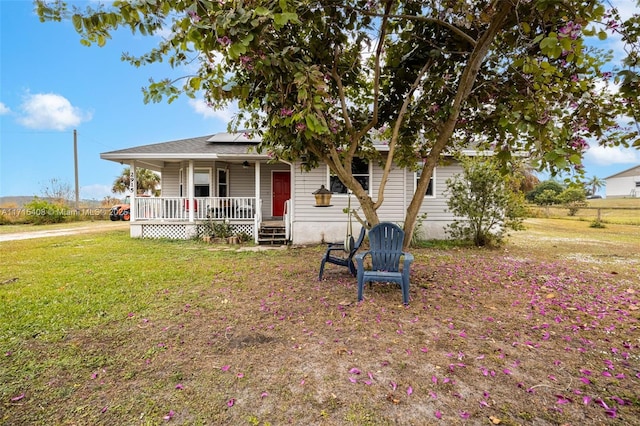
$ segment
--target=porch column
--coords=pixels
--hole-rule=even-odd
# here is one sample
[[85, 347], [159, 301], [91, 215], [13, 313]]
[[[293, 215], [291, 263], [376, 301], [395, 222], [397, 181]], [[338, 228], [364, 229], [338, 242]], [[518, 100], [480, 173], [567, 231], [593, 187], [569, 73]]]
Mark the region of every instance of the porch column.
[[136, 168], [136, 164], [135, 160], [131, 160], [129, 165], [130, 171], [130, 177], [129, 190], [131, 194], [130, 197], [130, 223], [135, 222], [137, 218], [136, 199], [137, 191]]
[[261, 163], [256, 160], [254, 169], [255, 175], [255, 204], [254, 227], [254, 242], [258, 245], [259, 231], [260, 223], [262, 215], [261, 210], [261, 204], [260, 195], [261, 181], [260, 177]]
[[194, 212], [195, 208], [194, 199], [194, 160], [189, 160], [187, 175], [188, 173], [188, 186], [187, 192], [188, 200], [186, 206], [188, 206], [188, 222], [194, 222]]

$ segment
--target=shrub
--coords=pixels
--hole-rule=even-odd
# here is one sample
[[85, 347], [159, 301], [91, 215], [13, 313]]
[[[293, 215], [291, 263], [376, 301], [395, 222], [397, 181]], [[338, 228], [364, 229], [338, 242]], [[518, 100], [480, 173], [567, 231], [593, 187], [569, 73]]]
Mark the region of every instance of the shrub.
[[523, 229], [522, 220], [525, 215], [525, 210], [522, 197], [513, 190], [509, 184], [508, 177], [503, 176], [495, 162], [490, 159], [476, 159], [466, 158], [462, 160], [463, 174], [447, 180], [447, 190], [449, 194], [448, 207], [456, 216], [466, 218], [466, 220], [457, 220], [448, 226], [447, 232], [454, 238], [471, 241], [477, 246], [499, 244], [508, 229], [518, 230]]
[[[548, 180], [542, 182], [536, 186], [533, 190], [527, 193], [525, 197], [527, 201], [535, 203], [540, 204], [536, 199], [548, 201], [552, 199], [564, 191], [565, 188], [559, 183], [553, 180]], [[553, 198], [550, 192], [548, 192], [546, 196], [540, 197], [541, 194], [546, 191], [551, 191], [553, 192]], [[557, 202], [548, 202], [540, 205], [554, 204]]]
[[61, 223], [66, 221], [68, 216], [67, 212], [71, 211], [65, 206], [51, 203], [45, 200], [35, 197], [34, 200], [24, 206], [28, 223], [39, 224], [44, 224]]
[[209, 219], [208, 221], [204, 222], [201, 231], [203, 236], [209, 236], [217, 238], [227, 238], [233, 236], [234, 232], [232, 227], [227, 220], [217, 220]]
[[569, 210], [569, 216], [575, 216], [579, 209], [586, 206], [586, 194], [584, 188], [571, 187], [566, 189], [561, 193], [557, 197], [558, 201], [566, 206]]

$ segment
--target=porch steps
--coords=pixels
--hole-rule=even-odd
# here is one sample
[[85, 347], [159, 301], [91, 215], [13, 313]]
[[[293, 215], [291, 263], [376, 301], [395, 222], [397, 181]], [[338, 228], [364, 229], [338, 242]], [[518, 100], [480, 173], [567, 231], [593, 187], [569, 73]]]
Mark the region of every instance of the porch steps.
[[280, 224], [262, 223], [259, 230], [258, 241], [258, 245], [286, 245], [288, 242], [286, 238], [286, 230], [284, 225]]

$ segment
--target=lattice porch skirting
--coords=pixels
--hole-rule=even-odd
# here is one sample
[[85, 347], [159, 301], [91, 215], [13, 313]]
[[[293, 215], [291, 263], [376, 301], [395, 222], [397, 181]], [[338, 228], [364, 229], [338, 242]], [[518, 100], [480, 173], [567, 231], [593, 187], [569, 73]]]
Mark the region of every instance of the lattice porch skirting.
[[[184, 239], [195, 238], [202, 235], [204, 226], [200, 224], [186, 223], [143, 223], [137, 222], [132, 225], [131, 237], [149, 238]], [[235, 234], [244, 233], [254, 236], [254, 223], [231, 223], [230, 226]], [[134, 227], [138, 228], [134, 231]]]

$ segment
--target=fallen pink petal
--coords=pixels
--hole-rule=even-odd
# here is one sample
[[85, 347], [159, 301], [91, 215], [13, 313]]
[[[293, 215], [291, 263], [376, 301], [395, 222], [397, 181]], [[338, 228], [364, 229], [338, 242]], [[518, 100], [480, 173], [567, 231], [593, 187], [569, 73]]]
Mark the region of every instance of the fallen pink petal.
[[[542, 212], [524, 220], [538, 232], [545, 226], [567, 232], [579, 226], [583, 240], [555, 239], [552, 260], [540, 257], [537, 238], [525, 231], [512, 233], [500, 249], [448, 246], [414, 246], [409, 306], [403, 307], [401, 286], [380, 283], [366, 284], [364, 301], [356, 302], [356, 281], [347, 268], [327, 265], [323, 280], [316, 280], [325, 244], [253, 251], [254, 244], [206, 244], [202, 241], [170, 242], [131, 239], [129, 233], [77, 237], [72, 244], [40, 244], [67, 254], [69, 264], [98, 270], [98, 274], [58, 283], [46, 276], [52, 295], [89, 304], [104, 286], [113, 291], [115, 305], [99, 299], [89, 318], [54, 319], [50, 324], [35, 323], [17, 330], [0, 355], [10, 379], [4, 386], [3, 424], [193, 424], [310, 424], [487, 425], [494, 424], [639, 425], [640, 409], [636, 399], [640, 385], [640, 292], [636, 280], [640, 252], [627, 244], [600, 244], [600, 238], [628, 228], [607, 221], [607, 230], [591, 229], [586, 221], [543, 218], [546, 207], [529, 206]], [[339, 213], [348, 200], [335, 193], [332, 209], [314, 209], [310, 193], [335, 175], [323, 169], [301, 177], [296, 165], [272, 164], [256, 154], [245, 169], [240, 158], [224, 162], [166, 163], [168, 175], [186, 179], [183, 192], [193, 193], [192, 167], [208, 169], [209, 197], [197, 197], [198, 211], [189, 212], [199, 229], [218, 200], [218, 190], [230, 188], [258, 208], [261, 202], [251, 191], [258, 177], [267, 188], [273, 169], [291, 170], [292, 198], [307, 216], [290, 230], [304, 237], [311, 215], [328, 214], [335, 229], [312, 230], [327, 240], [346, 226]], [[352, 79], [343, 61], [333, 71], [321, 68], [285, 79], [283, 101], [292, 105], [291, 129], [305, 116], [296, 99], [296, 81], [306, 75], [308, 86], [321, 88], [308, 97], [313, 111], [313, 97], [335, 96], [336, 73]], [[544, 37], [581, 15], [568, 7], [565, 18], [554, 17], [526, 2], [508, 2], [512, 11], [523, 7], [536, 23], [531, 28], [516, 26], [515, 34], [523, 38]], [[456, 9], [470, 41], [460, 44], [462, 61], [473, 48], [473, 40], [492, 25], [482, 20], [465, 23], [465, 10]], [[99, 259], [113, 259], [103, 246], [84, 250], [93, 240], [116, 243], [119, 259], [108, 271], [81, 257], [86, 250]], [[168, 186], [166, 197], [139, 198], [137, 206], [178, 207], [185, 214], [178, 187]], [[388, 13], [392, 32], [406, 27], [395, 13], [423, 14], [425, 2], [394, 3]], [[196, 10], [208, 25], [234, 7], [224, 0], [209, 11], [198, 2], [171, 2]], [[433, 175], [436, 199], [425, 198], [423, 209], [441, 208], [448, 165]], [[247, 49], [253, 67], [265, 66], [259, 52], [252, 50], [262, 42], [239, 39], [227, 48]], [[242, 25], [273, 25], [272, 11], [262, 10]], [[408, 60], [422, 58], [424, 47], [430, 44], [422, 28]], [[381, 2], [369, 2], [372, 26], [382, 26], [384, 9]], [[568, 107], [565, 126], [578, 134], [581, 114]], [[496, 88], [481, 84], [472, 105], [482, 105]], [[287, 37], [301, 8], [292, 6], [282, 30]], [[560, 31], [557, 45], [581, 49], [582, 37], [564, 40]], [[310, 54], [304, 47], [282, 53], [283, 62]], [[259, 232], [255, 216], [238, 227], [237, 232]], [[552, 64], [559, 69], [572, 66], [565, 51]], [[321, 122], [340, 110], [339, 98], [335, 109], [316, 111]], [[141, 251], [150, 267], [136, 268], [134, 251]], [[377, 164], [370, 165], [369, 186], [378, 181]], [[149, 231], [178, 224], [154, 220]], [[0, 285], [0, 296], [13, 293], [19, 286]], [[486, 112], [478, 109], [477, 116], [463, 112], [461, 119], [479, 119]], [[205, 34], [206, 28], [195, 25], [181, 30]], [[285, 105], [267, 104], [267, 114], [274, 114]], [[551, 206], [554, 215], [566, 215], [566, 206]], [[220, 177], [233, 177], [228, 188], [218, 186]], [[407, 26], [432, 28], [421, 21], [408, 20]], [[382, 55], [407, 55], [396, 46]], [[141, 311], [128, 321], [121, 321], [132, 308]], [[49, 311], [34, 298], [38, 316]], [[406, 188], [415, 188], [415, 176], [407, 176]], [[38, 282], [25, 272], [26, 288]], [[512, 240], [528, 240], [527, 245], [512, 247]], [[336, 141], [347, 133], [341, 121]], [[294, 134], [302, 141], [315, 130]], [[271, 214], [269, 202], [256, 213]], [[133, 221], [134, 232], [148, 223]], [[172, 274], [163, 269], [163, 263], [172, 263]], [[591, 207], [577, 214], [596, 215]], [[528, 87], [530, 74], [524, 74], [522, 84]], [[244, 179], [244, 186], [236, 186], [236, 177]], [[489, 20], [499, 11], [490, 9]], [[11, 348], [12, 357], [1, 356]], [[505, 22], [517, 22], [514, 14]], [[523, 65], [512, 70], [517, 76]]]
[[616, 396], [613, 396], [610, 398], [620, 405], [625, 405], [625, 400]]

